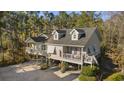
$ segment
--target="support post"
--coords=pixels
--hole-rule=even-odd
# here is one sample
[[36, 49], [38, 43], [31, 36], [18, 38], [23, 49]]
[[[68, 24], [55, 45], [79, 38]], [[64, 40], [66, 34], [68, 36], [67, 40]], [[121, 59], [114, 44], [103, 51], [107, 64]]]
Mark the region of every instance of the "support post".
[[91, 58], [91, 69], [93, 66], [93, 55]]
[[81, 70], [82, 70], [84, 62], [84, 59], [83, 48], [81, 48]]
[[91, 67], [92, 69], [93, 65], [91, 62]]
[[47, 57], [45, 57], [45, 60], [47, 64], [48, 62]]
[[38, 54], [37, 52], [36, 57], [37, 63], [38, 61]]
[[78, 70], [80, 70], [80, 65], [78, 63]]

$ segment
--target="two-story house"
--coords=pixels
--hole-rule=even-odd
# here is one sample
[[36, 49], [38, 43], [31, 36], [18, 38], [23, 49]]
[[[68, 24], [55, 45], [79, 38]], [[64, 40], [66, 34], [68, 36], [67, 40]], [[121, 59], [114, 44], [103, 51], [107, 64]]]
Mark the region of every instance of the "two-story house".
[[87, 64], [98, 64], [97, 59], [97, 58], [100, 54], [100, 40], [98, 34], [97, 28], [95, 27], [91, 28], [86, 28], [70, 29], [66, 29], [54, 30], [52, 33], [51, 38], [50, 36], [46, 43], [47, 45], [47, 53], [51, 59], [56, 60], [63, 61], [80, 65]]

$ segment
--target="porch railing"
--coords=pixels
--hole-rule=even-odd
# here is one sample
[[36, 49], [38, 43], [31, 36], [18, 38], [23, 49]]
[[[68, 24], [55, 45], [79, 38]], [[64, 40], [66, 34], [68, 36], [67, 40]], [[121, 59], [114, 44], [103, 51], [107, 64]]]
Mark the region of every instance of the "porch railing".
[[32, 54], [37, 54], [41, 55], [46, 53], [46, 51], [44, 50], [31, 48], [30, 47], [26, 47], [26, 52]]
[[67, 53], [64, 53], [63, 56], [63, 58], [73, 60], [81, 60], [81, 59], [80, 55], [71, 54]]

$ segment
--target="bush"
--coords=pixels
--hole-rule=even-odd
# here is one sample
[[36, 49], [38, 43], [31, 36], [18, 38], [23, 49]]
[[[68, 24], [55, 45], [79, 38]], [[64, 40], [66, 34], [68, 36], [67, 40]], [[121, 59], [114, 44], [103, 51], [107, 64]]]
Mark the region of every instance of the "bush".
[[2, 54], [1, 52], [0, 55], [0, 65], [1, 67], [5, 66], [12, 65], [20, 63], [23, 63], [31, 59], [30, 58], [28, 55], [26, 55], [22, 54], [24, 53], [20, 54], [19, 50], [16, 54], [15, 52], [15, 57], [14, 59], [12, 53], [9, 52], [12, 50], [7, 50], [6, 52], [5, 50], [4, 56], [4, 60], [2, 60], [3, 55]]
[[81, 81], [96, 81], [96, 77], [92, 76], [88, 77], [90, 76], [86, 76], [82, 74], [77, 78]]
[[109, 81], [123, 81], [124, 79], [124, 74], [120, 73], [122, 72], [118, 72], [116, 73], [115, 73], [111, 75], [106, 79], [104, 80]]
[[96, 66], [93, 66], [92, 68], [89, 66], [84, 66], [81, 71], [81, 75], [82, 74], [86, 76], [95, 76], [96, 74], [99, 70]]
[[67, 62], [62, 62], [61, 65], [61, 72], [64, 73], [68, 68], [69, 67]]
[[46, 70], [48, 68], [48, 64], [46, 63], [42, 63], [40, 66], [41, 71], [42, 70]]

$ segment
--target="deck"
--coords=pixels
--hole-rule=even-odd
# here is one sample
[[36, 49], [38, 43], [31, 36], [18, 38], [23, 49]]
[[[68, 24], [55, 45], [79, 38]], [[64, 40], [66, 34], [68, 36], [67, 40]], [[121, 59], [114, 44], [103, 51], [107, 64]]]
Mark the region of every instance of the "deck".
[[75, 59], [62, 57], [57, 57], [53, 55], [49, 58], [56, 60], [67, 61], [65, 62], [77, 64], [81, 65], [81, 60], [79, 59]]

